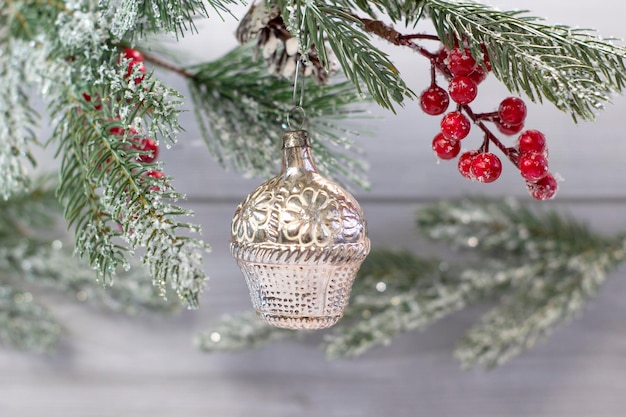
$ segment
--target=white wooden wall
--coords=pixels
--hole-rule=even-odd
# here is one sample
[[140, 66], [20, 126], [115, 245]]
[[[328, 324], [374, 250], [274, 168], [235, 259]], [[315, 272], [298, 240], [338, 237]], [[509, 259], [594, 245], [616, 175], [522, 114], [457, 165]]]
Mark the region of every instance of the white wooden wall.
[[[451, 355], [455, 341], [476, 319], [482, 308], [465, 310], [420, 333], [404, 335], [388, 347], [376, 348], [359, 359], [326, 361], [317, 346], [322, 336], [314, 335], [301, 342], [286, 342], [243, 353], [206, 355], [194, 350], [191, 341], [194, 333], [207, 329], [221, 314], [250, 308], [247, 290], [239, 272], [227, 251], [229, 224], [234, 207], [260, 180], [245, 180], [221, 170], [205, 152], [190, 113], [183, 120], [186, 131], [177, 147], [161, 152], [178, 189], [189, 194], [189, 201], [215, 250], [206, 261], [211, 280], [200, 309], [169, 318], [151, 317], [131, 318], [95, 310], [55, 294], [44, 295], [47, 304], [68, 329], [59, 353], [51, 358], [0, 349], [0, 417], [207, 417], [289, 417], [296, 416], [377, 417], [381, 416], [472, 417], [626, 417], [626, 283], [623, 270], [614, 272], [595, 302], [581, 318], [558, 330], [550, 340], [495, 372], [462, 371]], [[416, 103], [410, 103], [395, 116], [373, 109], [373, 114], [383, 114], [386, 119], [363, 122], [365, 128], [375, 128], [375, 135], [361, 139], [371, 162], [372, 192], [356, 192], [369, 219], [370, 235], [375, 246], [407, 247], [426, 254], [437, 252], [412, 229], [414, 211], [420, 205], [440, 199], [470, 194], [527, 198], [521, 179], [508, 164], [501, 179], [490, 186], [471, 183], [459, 176], [453, 163], [437, 163], [429, 146], [439, 120], [422, 115]], [[596, 230], [607, 233], [626, 230], [626, 182], [623, 164], [626, 157], [626, 99], [618, 98], [595, 122], [574, 126], [569, 118], [547, 106], [530, 105], [527, 126], [544, 130], [549, 140], [551, 168], [564, 178], [557, 200], [545, 204], [589, 222]], [[521, 0], [492, 2], [500, 7], [529, 9], [551, 22], [598, 28], [604, 36], [626, 37], [623, 18], [626, 7], [617, 0], [589, 2]], [[196, 59], [216, 57], [233, 46], [234, 22], [221, 23], [216, 16], [203, 26], [202, 35], [184, 41], [187, 51], [203, 54]], [[418, 92], [428, 84], [428, 64], [417, 55], [386, 46], [401, 71], [414, 75], [409, 84]], [[478, 108], [491, 111], [507, 93], [493, 80], [481, 86]], [[182, 88], [183, 82], [171, 77], [173, 84]], [[54, 161], [46, 160], [43, 167], [54, 167]], [[479, 138], [467, 139], [477, 146]]]

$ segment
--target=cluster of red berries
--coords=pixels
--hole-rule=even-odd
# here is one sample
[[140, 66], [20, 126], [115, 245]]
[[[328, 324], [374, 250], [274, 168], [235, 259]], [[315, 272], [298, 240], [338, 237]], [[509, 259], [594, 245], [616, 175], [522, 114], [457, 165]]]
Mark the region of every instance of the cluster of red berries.
[[[535, 130], [528, 130], [523, 132], [527, 111], [525, 103], [520, 98], [508, 97], [501, 102], [496, 112], [477, 114], [468, 106], [477, 97], [479, 84], [484, 80], [491, 69], [487, 52], [483, 47], [483, 64], [478, 64], [468, 49], [457, 46], [451, 49], [443, 48], [436, 54], [431, 56], [431, 85], [420, 95], [420, 106], [425, 113], [431, 115], [443, 115], [440, 125], [440, 132], [433, 138], [432, 149], [440, 159], [449, 160], [457, 157], [461, 151], [460, 142], [468, 136], [473, 122], [484, 132], [484, 140], [481, 148], [461, 154], [458, 161], [459, 172], [466, 178], [486, 183], [492, 182], [498, 179], [502, 171], [502, 163], [499, 157], [488, 150], [490, 142], [496, 145], [519, 170], [521, 175], [526, 181], [528, 191], [535, 199], [544, 200], [553, 198], [557, 189], [557, 182], [552, 174], [548, 172], [547, 152], [544, 134]], [[499, 132], [505, 135], [514, 135], [521, 132], [516, 146], [506, 147], [486, 126], [484, 122], [493, 122]], [[436, 83], [436, 72], [441, 72], [449, 82], [447, 91]], [[457, 105], [453, 111], [446, 113], [451, 99]]]

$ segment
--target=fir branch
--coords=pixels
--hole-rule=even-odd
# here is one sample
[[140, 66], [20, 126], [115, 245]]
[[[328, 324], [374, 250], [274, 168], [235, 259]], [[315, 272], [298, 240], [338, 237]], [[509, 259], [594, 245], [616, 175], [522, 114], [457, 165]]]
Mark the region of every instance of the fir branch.
[[501, 202], [467, 199], [459, 202], [443, 202], [428, 207], [418, 212], [418, 225], [430, 238], [451, 243], [455, 246], [479, 252], [489, 265], [499, 259], [502, 265], [486, 271], [498, 279], [512, 283], [511, 298], [485, 316], [477, 326], [470, 330], [454, 353], [466, 367], [477, 365], [491, 367], [503, 364], [547, 337], [556, 326], [581, 313], [606, 279], [606, 275], [624, 261], [624, 251], [621, 237], [604, 237], [592, 232], [586, 224], [550, 211], [544, 212], [531, 209], [511, 200]]
[[[174, 143], [176, 133], [180, 128], [177, 120], [179, 100], [178, 93], [163, 86], [149, 76], [142, 81], [142, 87], [138, 88], [133, 81], [136, 75], [126, 76], [126, 62], [121, 62], [112, 70], [94, 70], [94, 84], [81, 92], [82, 83], [67, 86], [66, 94], [58, 96], [54, 113], [61, 115], [52, 139], [59, 143], [62, 160], [59, 196], [65, 208], [65, 216], [75, 232], [78, 253], [87, 258], [92, 266], [96, 267], [105, 281], [121, 266], [127, 268], [126, 252], [141, 246], [146, 249], [141, 261], [149, 268], [154, 284], [164, 291], [168, 283], [189, 306], [196, 307], [206, 278], [202, 268], [202, 252], [209, 249], [202, 241], [178, 234], [180, 230], [198, 232], [200, 227], [180, 222], [177, 217], [192, 215], [190, 211], [171, 204], [183, 197], [172, 190], [165, 177], [159, 179], [148, 172], [161, 169], [158, 165], [140, 163], [136, 158], [142, 154], [132, 145], [136, 135], [144, 130], [152, 137]], [[99, 100], [100, 107], [82, 97], [84, 93]], [[119, 236], [128, 243], [128, 248], [114, 241]], [[118, 222], [122, 225], [122, 233], [115, 230]]]
[[53, 350], [61, 334], [61, 327], [46, 309], [34, 302], [32, 294], [23, 288], [57, 289], [76, 299], [127, 314], [137, 314], [147, 312], [170, 313], [177, 310], [179, 305], [175, 297], [166, 300], [147, 278], [147, 274], [138, 265], [127, 272], [122, 272], [115, 285], [105, 286], [97, 282], [95, 271], [73, 255], [71, 246], [64, 247], [61, 241], [54, 239], [57, 215], [61, 208], [55, 197], [55, 186], [48, 176], [34, 179], [31, 190], [24, 190], [9, 200], [0, 202], [0, 344], [10, 345], [19, 349], [46, 352]]
[[550, 256], [575, 255], [597, 247], [606, 248], [607, 239], [591, 231], [586, 224], [567, 217], [554, 211], [544, 210], [535, 210], [512, 199], [500, 201], [473, 198], [456, 201], [444, 201], [422, 208], [417, 215], [417, 222], [421, 231], [431, 239], [449, 243], [458, 248], [473, 250], [496, 259], [501, 256], [514, 257], [519, 260], [538, 260]]
[[105, 7], [104, 15], [111, 20], [111, 33], [119, 39], [126, 38], [136, 40], [151, 34], [167, 33], [175, 35], [177, 39], [189, 33], [197, 33], [196, 20], [210, 17], [207, 8], [207, 3], [221, 17], [221, 13], [231, 14], [230, 7], [240, 3], [236, 0], [210, 0], [206, 2], [201, 0], [177, 0], [173, 1], [165, 0], [128, 0], [114, 1], [108, 0], [100, 3]]
[[[480, 365], [489, 368], [502, 365], [548, 337], [556, 327], [581, 314], [587, 304], [595, 296], [607, 277], [607, 273], [615, 268], [618, 262], [623, 262], [623, 253], [618, 260], [615, 250], [610, 252], [596, 250], [590, 253], [583, 253], [571, 258], [564, 257], [548, 260], [545, 268], [532, 277], [531, 281], [500, 307], [495, 308], [484, 316], [479, 324], [470, 329], [460, 342], [455, 351], [455, 355], [465, 367]], [[621, 247], [618, 252], [624, 252]]]
[[398, 252], [380, 249], [371, 253], [363, 264], [354, 286], [351, 303], [346, 311], [345, 317], [330, 335], [325, 338], [325, 351], [329, 358], [358, 356], [376, 346], [389, 344], [394, 337], [406, 332], [425, 329], [435, 322], [480, 300], [501, 294], [508, 289], [509, 282], [498, 277], [467, 267], [450, 266], [445, 262], [434, 259], [425, 259], [405, 251]]
[[46, 309], [34, 301], [31, 293], [15, 290], [7, 286], [0, 284], [0, 344], [23, 350], [28, 350], [38, 352], [51, 352], [58, 342], [62, 332], [61, 327]]
[[[249, 46], [237, 48], [216, 61], [188, 68], [190, 91], [198, 124], [211, 154], [225, 167], [233, 168], [247, 176], [260, 175], [268, 177], [276, 173], [277, 151], [284, 128], [287, 114], [292, 105], [293, 83], [270, 75], [262, 64], [252, 59]], [[354, 152], [354, 144], [346, 138], [347, 134], [354, 133], [341, 128], [334, 122], [359, 113], [353, 104], [362, 101], [349, 82], [340, 82], [330, 85], [314, 86], [312, 82], [307, 82], [303, 105], [308, 117], [308, 129], [315, 139], [312, 145], [319, 169], [330, 177], [343, 178], [367, 188], [366, 165], [345, 151], [349, 148]]]
[[0, 92], [0, 198], [5, 199], [21, 189], [28, 187], [29, 183], [28, 171], [24, 163], [26, 158], [32, 166], [36, 164], [31, 152], [30, 145], [38, 143], [34, 131], [37, 124], [38, 115], [32, 107], [26, 89], [28, 85], [28, 76], [24, 68], [28, 68], [31, 63], [32, 56], [28, 53], [24, 43], [19, 40], [4, 38], [9, 34], [0, 29], [0, 83], [1, 87]]
[[12, 38], [16, 38], [22, 40], [34, 40], [36, 36], [42, 29], [41, 21], [55, 22], [59, 13], [68, 11], [63, 2], [49, 1], [38, 1], [2, 0], [0, 3], [0, 24], [2, 37], [10, 35]]
[[[324, 348], [329, 358], [359, 356], [375, 346], [388, 345], [393, 338], [405, 332], [424, 329], [435, 322], [479, 300], [501, 294], [510, 284], [500, 277], [467, 268], [462, 272], [448, 270], [447, 264], [435, 259], [425, 259], [406, 251], [376, 250], [369, 254], [358, 273], [352, 292], [351, 301], [346, 310], [344, 317], [325, 338]], [[211, 330], [198, 335], [196, 344], [200, 349], [208, 352], [238, 350], [248, 347], [258, 347], [277, 340], [295, 337], [298, 333], [269, 326], [246, 312], [238, 315], [222, 318]]]
[[480, 62], [483, 55], [482, 45], [488, 45], [487, 50], [494, 75], [511, 91], [517, 93], [524, 92], [531, 100], [541, 102], [544, 98], [553, 103], [559, 110], [569, 113], [575, 120], [579, 118], [593, 120], [598, 110], [602, 109], [613, 93], [622, 93], [626, 84], [626, 49], [600, 37], [588, 30], [577, 29], [562, 25], [545, 25], [537, 18], [528, 16], [522, 11], [500, 11], [486, 5], [463, 1], [425, 0], [425, 10], [430, 17], [440, 38], [450, 47], [456, 42], [467, 42], [473, 55]]
[[71, 249], [64, 249], [61, 241], [48, 242], [22, 236], [21, 240], [17, 245], [0, 247], [0, 270], [9, 275], [20, 277], [21, 287], [26, 283], [55, 289], [81, 301], [100, 306], [112, 311], [133, 315], [144, 313], [171, 313], [179, 310], [180, 304], [175, 297], [166, 298], [151, 283], [145, 271], [137, 264], [129, 270], [120, 272], [116, 281], [107, 287], [97, 281], [95, 271], [73, 255]]
[[294, 6], [289, 2], [277, 1], [278, 6], [290, 32], [296, 35], [302, 43], [301, 50], [307, 51], [314, 45], [317, 49], [321, 60], [329, 68], [330, 62], [325, 45], [328, 44], [336, 56], [342, 69], [346, 76], [360, 93], [363, 85], [367, 88], [370, 96], [382, 107], [393, 110], [394, 103], [402, 104], [405, 97], [412, 98], [416, 95], [408, 88], [395, 67], [384, 53], [372, 45], [368, 36], [365, 32], [361, 21], [350, 13], [347, 9], [330, 4], [319, 2], [307, 2], [303, 5], [298, 4]]
[[37, 176], [32, 182], [30, 187], [21, 189], [8, 200], [0, 200], [0, 238], [4, 242], [8, 239], [20, 239], [26, 229], [31, 229], [35, 227], [50, 227], [55, 221], [54, 217], [58, 212], [59, 204], [55, 194], [56, 185], [51, 175]]

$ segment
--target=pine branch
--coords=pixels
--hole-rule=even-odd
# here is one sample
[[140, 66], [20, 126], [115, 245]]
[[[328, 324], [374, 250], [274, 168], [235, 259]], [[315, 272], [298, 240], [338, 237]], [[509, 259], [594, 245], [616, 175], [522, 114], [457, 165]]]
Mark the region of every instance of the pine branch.
[[[268, 177], [276, 173], [277, 165], [277, 151], [289, 110], [293, 105], [293, 84], [269, 74], [263, 64], [253, 59], [250, 47], [239, 47], [218, 60], [186, 69], [196, 116], [203, 136], [211, 154], [215, 156], [220, 164], [228, 168], [233, 168], [247, 176], [260, 175]], [[321, 86], [315, 86], [310, 81], [306, 84], [303, 104], [308, 118], [307, 128], [315, 139], [312, 144], [319, 170], [335, 178], [343, 178], [367, 188], [366, 165], [345, 151], [349, 148], [354, 152], [354, 144], [345, 135], [354, 133], [339, 127], [335, 122], [360, 113], [353, 105], [362, 100], [347, 81]]]
[[360, 93], [363, 85], [367, 88], [370, 96], [382, 107], [393, 110], [394, 103], [401, 104], [405, 97], [412, 98], [416, 95], [408, 88], [400, 76], [397, 70], [384, 53], [372, 45], [368, 36], [364, 31], [362, 22], [350, 13], [348, 9], [321, 2], [307, 2], [303, 5], [299, 4], [293, 6], [290, 2], [276, 1], [289, 31], [302, 41], [301, 50], [308, 51], [312, 46], [316, 46], [321, 60], [328, 68], [331, 63], [325, 47], [327, 43], [333, 51], [346, 76]]
[[[87, 258], [92, 266], [96, 267], [105, 281], [121, 266], [127, 269], [126, 251], [141, 247], [146, 248], [141, 260], [149, 269], [155, 285], [164, 290], [168, 283], [189, 306], [196, 307], [206, 277], [202, 269], [202, 252], [209, 248], [202, 241], [178, 234], [180, 230], [199, 232], [199, 227], [177, 221], [180, 216], [192, 215], [190, 211], [171, 204], [183, 197], [171, 189], [166, 178], [148, 174], [161, 169], [158, 165], [141, 163], [136, 159], [143, 154], [133, 144], [144, 129], [147, 135], [172, 143], [179, 128], [177, 119], [179, 100], [178, 93], [163, 86], [149, 76], [142, 81], [142, 88], [138, 88], [133, 81], [137, 75], [126, 76], [126, 62], [121, 62], [113, 70], [93, 69], [94, 81], [86, 90], [80, 91], [82, 83], [71, 83], [53, 105], [59, 121], [52, 138], [60, 145], [59, 152], [62, 156], [59, 197], [65, 208], [65, 217], [74, 229], [78, 253]], [[97, 98], [99, 105], [83, 98], [85, 93], [90, 97]], [[123, 246], [114, 240], [119, 237], [126, 241], [129, 247]], [[123, 232], [116, 231], [117, 223], [122, 225]]]
[[[32, 56], [26, 52], [22, 41], [6, 37], [5, 31], [0, 29], [0, 49], [4, 52], [0, 54], [0, 105], [0, 198], [5, 199], [21, 189], [30, 186], [24, 159], [35, 165], [35, 162], [30, 150], [30, 145], [37, 142], [34, 132], [37, 122], [38, 115], [31, 106], [26, 88], [28, 75], [24, 68], [28, 68], [32, 62]], [[0, 18], [0, 26], [5, 19]]]
[[164, 299], [158, 290], [152, 285], [145, 272], [137, 265], [127, 272], [122, 272], [114, 285], [104, 286], [97, 282], [95, 271], [73, 255], [71, 246], [64, 247], [62, 242], [54, 238], [57, 215], [61, 209], [54, 192], [55, 186], [49, 177], [35, 178], [31, 190], [24, 190], [9, 200], [0, 202], [0, 344], [5, 344], [19, 349], [40, 352], [51, 352], [61, 336], [61, 327], [46, 309], [34, 302], [32, 294], [24, 289], [33, 287], [62, 291], [72, 298], [126, 314], [153, 313], [170, 313], [178, 309], [179, 304], [175, 297]]
[[440, 202], [426, 207], [418, 212], [417, 221], [419, 228], [431, 239], [448, 243], [458, 248], [473, 250], [496, 259], [501, 256], [523, 262], [527, 260], [536, 261], [550, 256], [575, 255], [594, 248], [606, 247], [607, 239], [591, 231], [587, 225], [553, 211], [534, 210], [514, 200], [497, 201], [485, 199], [464, 199], [457, 201]]
[[550, 260], [544, 270], [535, 275], [529, 285], [518, 291], [513, 298], [486, 314], [477, 325], [470, 329], [455, 350], [455, 355], [465, 367], [480, 365], [489, 368], [502, 365], [548, 337], [556, 327], [581, 314], [587, 303], [591, 301], [607, 278], [607, 273], [615, 268], [617, 263], [615, 252], [596, 251], [591, 253], [584, 253], [572, 258], [562, 257], [556, 260]]
[[333, 2], [347, 9], [358, 9], [364, 12], [373, 19], [376, 19], [377, 12], [383, 13], [394, 23], [404, 20], [406, 26], [414, 25], [422, 18], [425, 0], [404, 1], [390, 0], [379, 0], [372, 2], [365, 0], [337, 0]]
[[467, 41], [473, 56], [480, 61], [483, 54], [482, 45], [488, 45], [487, 50], [494, 75], [511, 91], [517, 93], [523, 92], [534, 101], [541, 101], [545, 98], [562, 111], [569, 113], [575, 121], [579, 118], [593, 120], [598, 110], [602, 109], [613, 93], [622, 93], [626, 84], [626, 49], [601, 38], [591, 31], [560, 25], [545, 25], [537, 18], [528, 16], [522, 11], [500, 11], [486, 5], [463, 1], [425, 0], [425, 10], [430, 17], [440, 38], [450, 47], [456, 42]]
[[128, 38], [136, 40], [151, 34], [167, 33], [175, 35], [177, 39], [189, 33], [197, 33], [196, 20], [209, 17], [207, 4], [222, 18], [222, 13], [231, 14], [230, 7], [240, 3], [236, 0], [209, 0], [205, 2], [200, 0], [177, 0], [173, 1], [163, 0], [132, 0], [112, 1], [108, 0], [101, 3], [106, 10], [105, 17], [111, 20], [111, 33], [119, 39]]

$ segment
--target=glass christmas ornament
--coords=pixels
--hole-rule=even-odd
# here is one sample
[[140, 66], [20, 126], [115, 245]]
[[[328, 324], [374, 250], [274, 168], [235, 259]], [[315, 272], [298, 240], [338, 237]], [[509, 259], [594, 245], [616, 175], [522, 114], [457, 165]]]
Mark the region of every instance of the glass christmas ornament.
[[359, 267], [369, 252], [370, 246], [365, 218], [359, 204], [352, 195], [335, 183], [321, 176], [317, 171], [311, 155], [309, 134], [303, 130], [290, 130], [283, 134], [283, 162], [280, 174], [264, 183], [247, 196], [237, 208], [232, 221], [230, 250], [242, 271], [249, 289], [252, 302], [260, 319], [278, 327], [294, 329], [320, 329], [332, 326], [341, 318], [348, 303], [352, 285]]

